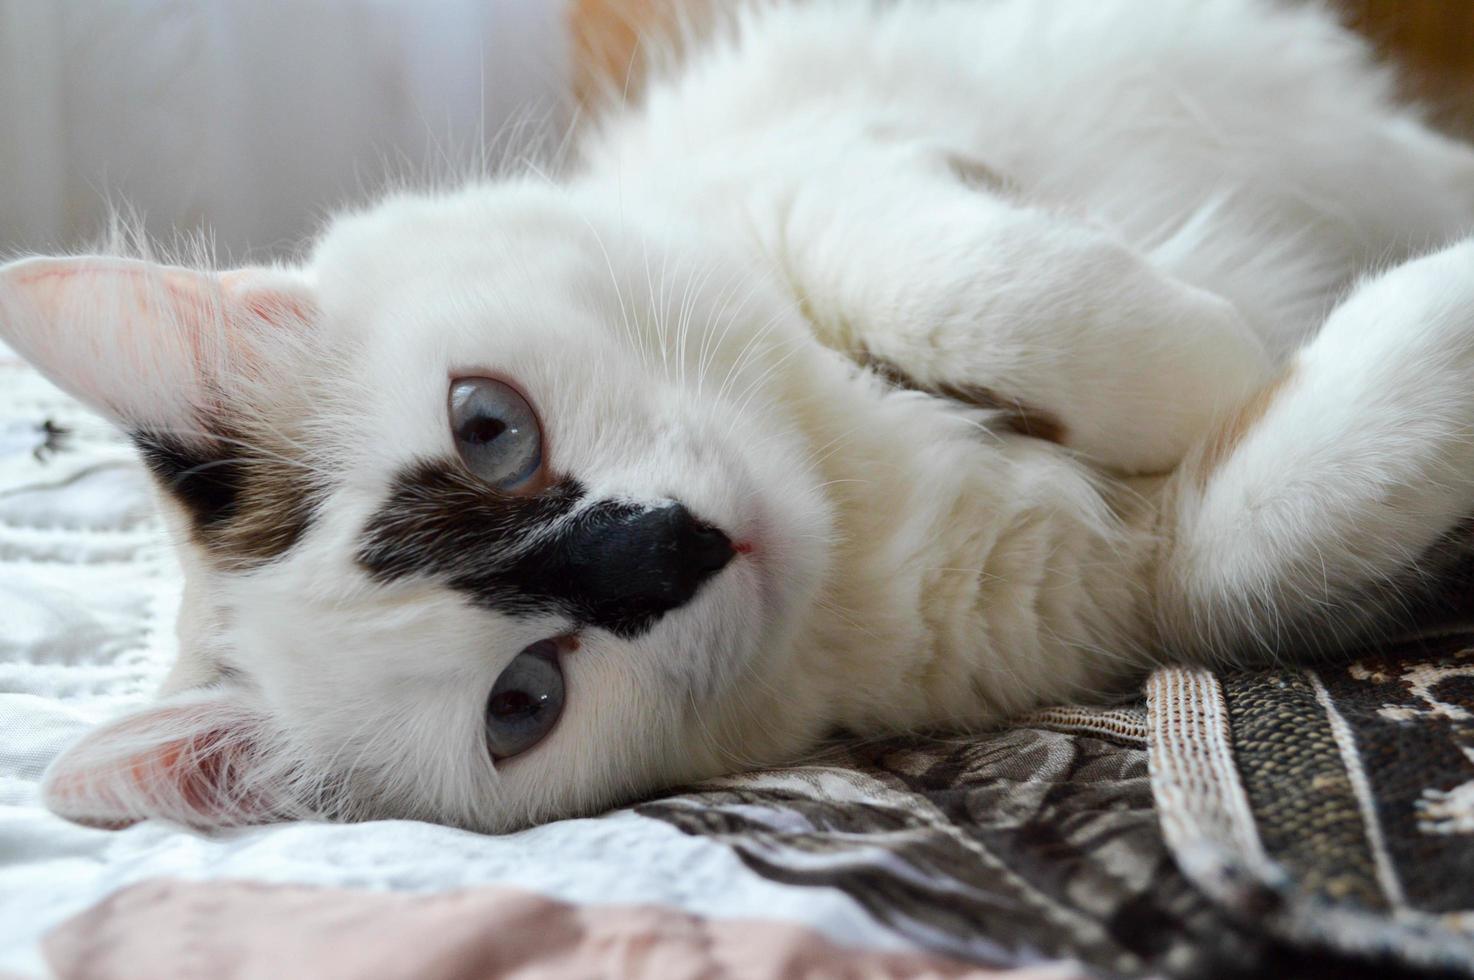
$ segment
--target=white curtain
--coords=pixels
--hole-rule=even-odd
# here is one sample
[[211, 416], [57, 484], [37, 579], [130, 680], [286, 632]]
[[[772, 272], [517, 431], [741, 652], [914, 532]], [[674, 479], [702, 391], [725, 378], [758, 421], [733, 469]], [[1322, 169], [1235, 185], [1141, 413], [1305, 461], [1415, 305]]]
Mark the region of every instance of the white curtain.
[[333, 206], [362, 198], [389, 177], [459, 169], [494, 135], [525, 145], [560, 135], [567, 119], [563, 3], [550, 0], [0, 0], [0, 254], [75, 248], [101, 232], [108, 202], [128, 204], [144, 214], [150, 234], [167, 240], [174, 229], [211, 229], [222, 257], [239, 261], [277, 255], [304, 239]]

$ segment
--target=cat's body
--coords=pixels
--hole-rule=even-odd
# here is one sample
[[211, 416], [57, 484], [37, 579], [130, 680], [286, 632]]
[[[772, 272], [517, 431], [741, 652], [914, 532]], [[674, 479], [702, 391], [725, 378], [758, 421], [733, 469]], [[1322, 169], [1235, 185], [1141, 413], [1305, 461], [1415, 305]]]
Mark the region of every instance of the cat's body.
[[[113, 260], [32, 260], [0, 272], [0, 331], [62, 383], [131, 430], [177, 512], [189, 575], [179, 663], [163, 704], [92, 736], [56, 765], [49, 798], [63, 814], [104, 823], [162, 813], [202, 824], [300, 814], [412, 815], [494, 830], [604, 806], [665, 784], [797, 756], [828, 732], [980, 727], [1032, 706], [1114, 689], [1158, 658], [1276, 656], [1328, 648], [1370, 626], [1428, 570], [1421, 562], [1474, 507], [1474, 243], [1409, 263], [1356, 290], [1302, 352], [1291, 354], [1358, 277], [1445, 244], [1474, 223], [1474, 155], [1398, 110], [1361, 47], [1315, 8], [1236, 0], [1136, 2], [809, 2], [743, 15], [586, 140], [562, 181], [510, 180], [437, 197], [402, 196], [333, 223], [304, 268], [209, 276]], [[535, 475], [491, 484], [473, 461], [506, 432], [537, 429]], [[465, 378], [506, 416], [470, 449], [456, 420]], [[526, 694], [550, 689], [553, 662], [562, 717], [525, 747]]]

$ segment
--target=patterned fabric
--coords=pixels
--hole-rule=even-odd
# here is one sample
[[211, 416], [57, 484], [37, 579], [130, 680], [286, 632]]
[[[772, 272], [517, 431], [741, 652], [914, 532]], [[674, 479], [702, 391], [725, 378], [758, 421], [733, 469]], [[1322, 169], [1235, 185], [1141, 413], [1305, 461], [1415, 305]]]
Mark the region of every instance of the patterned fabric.
[[893, 739], [833, 750], [820, 764], [728, 778], [639, 808], [641, 814], [670, 822], [687, 833], [722, 840], [756, 873], [783, 883], [844, 891], [870, 913], [877, 925], [913, 946], [986, 964], [1028, 962], [1031, 957], [1077, 959], [1105, 976], [1219, 976], [1273, 971], [1301, 976], [1348, 974], [1335, 956], [1307, 962], [1300, 953], [1223, 912], [1178, 871], [1158, 828], [1148, 772], [1145, 708], [1070, 709], [1037, 713], [1007, 731], [964, 740]]
[[1224, 674], [1185, 668], [1162, 669], [1148, 682], [1146, 704], [1107, 709], [1063, 708], [1035, 713], [1008, 730], [967, 740], [896, 739], [840, 748], [811, 766], [729, 778], [640, 808], [639, 812], [732, 847], [749, 869], [782, 884], [842, 890], [906, 944], [983, 963], [1025, 963], [1030, 956], [1074, 958], [1105, 975], [1392, 976], [1426, 971], [1474, 973], [1474, 636], [1455, 632], [1381, 647], [1377, 653], [1329, 668]]
[[[1258, 923], [1286, 941], [1434, 968], [1474, 974], [1474, 652], [1469, 635], [1458, 633], [1388, 645], [1348, 663], [1308, 670], [1280, 670], [1219, 677], [1202, 670], [1161, 670], [1148, 685], [1153, 786], [1167, 839], [1185, 873], [1231, 915]], [[1227, 758], [1203, 751], [1204, 742], [1233, 747]]]

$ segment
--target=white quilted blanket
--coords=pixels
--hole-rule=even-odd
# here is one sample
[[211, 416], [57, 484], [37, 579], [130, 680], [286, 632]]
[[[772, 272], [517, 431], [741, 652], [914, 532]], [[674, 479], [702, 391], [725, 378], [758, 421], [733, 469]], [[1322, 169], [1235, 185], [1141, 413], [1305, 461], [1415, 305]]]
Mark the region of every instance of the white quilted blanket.
[[[653, 901], [711, 915], [777, 918], [810, 923], [841, 942], [891, 946], [897, 944], [839, 890], [788, 887], [747, 872], [729, 848], [625, 811], [594, 820], [566, 821], [500, 839], [406, 821], [350, 825], [281, 825], [207, 837], [153, 821], [116, 833], [79, 828], [52, 816], [38, 804], [38, 780], [51, 757], [92, 723], [147, 700], [174, 655], [172, 620], [180, 579], [150, 500], [145, 477], [121, 438], [0, 347], [0, 974], [46, 975], [38, 941], [48, 929], [123, 885], [156, 876], [253, 879], [382, 889], [434, 891], [485, 883], [509, 883], [571, 901]], [[48, 450], [47, 422], [70, 432]]]

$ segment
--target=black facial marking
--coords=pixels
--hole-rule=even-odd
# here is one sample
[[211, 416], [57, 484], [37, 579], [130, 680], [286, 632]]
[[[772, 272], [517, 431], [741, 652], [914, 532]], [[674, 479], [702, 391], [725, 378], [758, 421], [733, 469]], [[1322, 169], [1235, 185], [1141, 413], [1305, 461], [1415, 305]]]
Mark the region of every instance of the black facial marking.
[[579, 509], [586, 492], [575, 480], [565, 480], [534, 496], [513, 496], [495, 491], [451, 463], [422, 462], [400, 473], [385, 504], [368, 522], [358, 560], [380, 582], [418, 575], [438, 578], [476, 603], [509, 614], [560, 614], [629, 638], [646, 631], [663, 615], [692, 599], [702, 584], [729, 562], [734, 552], [725, 534], [697, 520], [683, 505], [668, 503], [653, 508], [606, 500]]
[[298, 541], [310, 523], [317, 492], [302, 468], [293, 463], [285, 446], [280, 450], [264, 450], [247, 439], [224, 433], [185, 441], [170, 435], [140, 429], [130, 434], [151, 473], [189, 514], [194, 537], [220, 565], [237, 570], [255, 566], [283, 555]]
[[243, 464], [218, 448], [186, 443], [170, 436], [140, 431], [131, 435], [148, 468], [160, 482], [186, 509], [197, 524], [206, 527], [229, 520], [237, 511], [239, 498], [244, 485]]
[[[467, 581], [491, 577], [506, 566], [514, 552], [571, 512], [585, 493], [575, 481], [563, 481], [534, 496], [517, 496], [496, 492], [452, 463], [419, 462], [399, 474], [384, 505], [368, 521], [357, 561], [381, 582], [423, 575]], [[510, 594], [477, 596], [484, 601], [511, 606], [518, 601], [513, 588]], [[527, 611], [551, 611], [547, 603], [528, 600]]]

